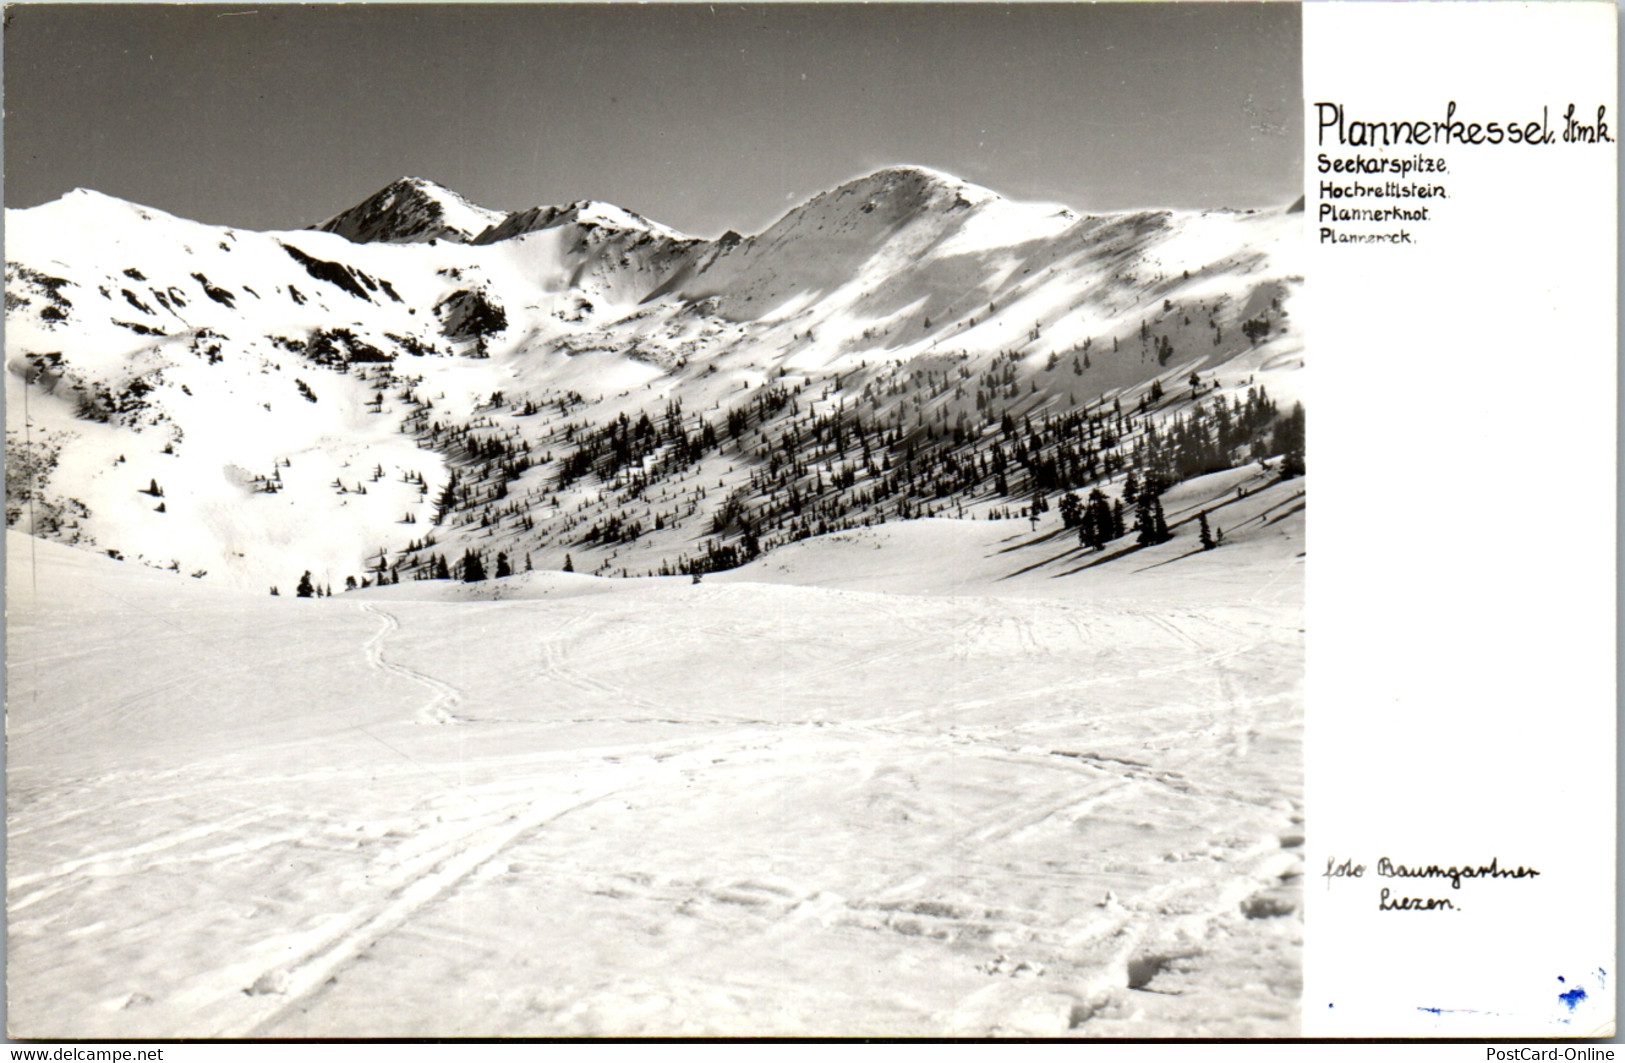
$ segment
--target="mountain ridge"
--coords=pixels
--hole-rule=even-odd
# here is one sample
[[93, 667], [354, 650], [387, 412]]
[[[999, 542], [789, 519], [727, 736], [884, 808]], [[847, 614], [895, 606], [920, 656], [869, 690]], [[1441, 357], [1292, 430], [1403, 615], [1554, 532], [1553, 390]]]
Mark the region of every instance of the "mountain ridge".
[[[402, 179], [310, 229], [265, 233], [197, 223], [90, 191], [8, 214], [7, 340], [8, 453], [26, 470], [7, 498], [9, 524], [241, 587], [290, 586], [307, 567], [320, 583], [422, 575], [468, 551], [546, 566], [632, 574], [727, 567], [780, 543], [863, 524], [925, 516], [1003, 517], [1097, 486], [1125, 501], [1126, 471], [1174, 473], [1168, 434], [1196, 419], [1214, 452], [1181, 468], [1252, 460], [1295, 398], [1302, 342], [1290, 319], [1302, 214], [1150, 211], [1092, 215], [1017, 201], [925, 167], [886, 167], [807, 198], [757, 235], [697, 239], [598, 200], [495, 213], [425, 179]], [[1217, 406], [1230, 424], [1249, 409], [1246, 438], [1217, 424]]]

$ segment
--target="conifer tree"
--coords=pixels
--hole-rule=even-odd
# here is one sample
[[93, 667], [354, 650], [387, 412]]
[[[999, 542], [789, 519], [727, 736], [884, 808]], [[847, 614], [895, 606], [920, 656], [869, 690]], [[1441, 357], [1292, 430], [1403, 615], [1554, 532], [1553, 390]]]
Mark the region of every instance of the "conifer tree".
[[1137, 534], [1137, 543], [1143, 546], [1151, 544], [1153, 533], [1154, 523], [1151, 514], [1151, 495], [1147, 492], [1139, 495], [1136, 502], [1135, 519], [1134, 529]]
[[1081, 514], [1078, 527], [1080, 544], [1086, 548], [1099, 548], [1104, 541], [1098, 524], [1095, 508], [1091, 504], [1084, 507]]
[[439, 524], [455, 505], [456, 497], [456, 474], [454, 470], [448, 475], [448, 480], [437, 499], [434, 523]]
[[301, 598], [309, 598], [315, 596], [315, 591], [311, 581], [311, 573], [307, 569], [302, 576], [296, 589], [297, 596]]
[[1091, 491], [1085, 516], [1086, 527], [1091, 528], [1094, 541], [1092, 545], [1102, 547], [1114, 538], [1112, 513], [1109, 501], [1098, 487]]
[[574, 572], [574, 568], [571, 556], [567, 553], [563, 566], [562, 571], [567, 572]]
[[471, 550], [466, 551], [459, 564], [461, 579], [465, 582], [476, 582], [486, 580], [486, 575], [483, 564], [478, 554]]
[[1290, 479], [1305, 473], [1305, 413], [1301, 403], [1295, 403], [1292, 410], [1276, 426], [1274, 431], [1273, 448], [1283, 454], [1280, 474], [1282, 479]]
[[1209, 525], [1207, 511], [1202, 511], [1199, 516], [1199, 540], [1203, 550], [1211, 550], [1215, 548], [1216, 544]]
[[1075, 492], [1067, 491], [1060, 500], [1058, 509], [1065, 528], [1070, 529], [1077, 527], [1081, 524], [1083, 515], [1083, 507]]
[[495, 572], [494, 573], [495, 578], [503, 578], [512, 575], [507, 556], [504, 552], [499, 552], [497, 556]]
[[1141, 492], [1137, 505], [1135, 529], [1138, 534], [1137, 543], [1141, 546], [1157, 545], [1168, 540], [1171, 536], [1168, 530], [1160, 501], [1156, 494], [1148, 489]]

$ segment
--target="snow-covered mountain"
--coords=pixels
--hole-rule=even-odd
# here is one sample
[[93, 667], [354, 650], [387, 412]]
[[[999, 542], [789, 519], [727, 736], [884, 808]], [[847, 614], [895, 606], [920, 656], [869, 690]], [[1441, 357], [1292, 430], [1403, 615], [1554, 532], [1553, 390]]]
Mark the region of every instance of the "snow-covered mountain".
[[1022, 203], [923, 167], [890, 167], [811, 198], [758, 235], [693, 239], [617, 206], [592, 201], [503, 212], [478, 207], [432, 182], [407, 177], [306, 231], [254, 232], [201, 224], [85, 190], [6, 216], [8, 523], [44, 536], [236, 586], [289, 593], [306, 569], [318, 587], [427, 575], [472, 553], [485, 563], [634, 575], [728, 567], [775, 545], [865, 524], [922, 516], [1016, 517], [1034, 505], [1052, 522], [1068, 492], [1127, 502], [1147, 478], [1161, 486], [1288, 449], [1302, 338], [1291, 319], [1301, 215], [1282, 210], [1081, 215], [1060, 206]]
[[456, 193], [432, 181], [415, 177], [405, 177], [382, 189], [359, 204], [311, 227], [317, 230], [335, 233], [357, 243], [382, 242], [404, 242], [441, 239], [467, 244], [481, 233], [505, 220], [507, 215], [475, 206]]

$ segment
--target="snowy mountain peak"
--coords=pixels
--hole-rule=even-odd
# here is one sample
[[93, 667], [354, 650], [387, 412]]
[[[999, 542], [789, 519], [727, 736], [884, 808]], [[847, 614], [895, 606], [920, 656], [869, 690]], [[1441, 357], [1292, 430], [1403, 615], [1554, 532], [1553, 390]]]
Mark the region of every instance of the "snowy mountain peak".
[[626, 233], [686, 242], [693, 238], [647, 218], [635, 212], [610, 203], [593, 200], [583, 200], [565, 205], [540, 205], [511, 213], [470, 242], [481, 245], [496, 243], [534, 232], [571, 224], [618, 233]]
[[508, 215], [474, 205], [455, 192], [431, 180], [408, 176], [395, 181], [359, 204], [311, 227], [340, 235], [356, 243], [389, 242], [417, 242], [438, 239], [467, 244], [487, 229], [500, 224]]
[[653, 221], [636, 212], [610, 203], [593, 200], [584, 200], [570, 205], [569, 210], [575, 215], [574, 220], [583, 224], [592, 224], [619, 230], [640, 230], [652, 235], [675, 239], [686, 239], [685, 234]]
[[922, 205], [945, 199], [948, 205], [974, 205], [1002, 198], [997, 193], [943, 172], [917, 165], [898, 165], [881, 169], [837, 187], [829, 194], [839, 197], [856, 195], [893, 200], [902, 199], [911, 200]]
[[80, 186], [72, 189], [61, 197], [65, 199], [73, 197], [95, 201], [112, 201], [125, 202], [100, 191]]
[[157, 219], [178, 227], [192, 226], [197, 224], [160, 210], [88, 188], [77, 187], [57, 198], [32, 208], [6, 208], [8, 223], [11, 218], [26, 215], [37, 219], [37, 223], [62, 232], [98, 232], [105, 237], [108, 232], [124, 232], [132, 226], [140, 226]]
[[92, 189], [81, 187], [76, 187], [54, 200], [41, 205], [42, 209], [58, 208], [73, 211], [95, 211], [120, 210], [131, 212], [150, 210], [132, 202]]
[[896, 165], [857, 177], [815, 196], [791, 210], [764, 234], [764, 238], [781, 238], [791, 231], [864, 231], [882, 235], [892, 225], [933, 217], [940, 223], [954, 214], [987, 204], [1005, 202], [997, 193], [941, 172], [914, 165]]

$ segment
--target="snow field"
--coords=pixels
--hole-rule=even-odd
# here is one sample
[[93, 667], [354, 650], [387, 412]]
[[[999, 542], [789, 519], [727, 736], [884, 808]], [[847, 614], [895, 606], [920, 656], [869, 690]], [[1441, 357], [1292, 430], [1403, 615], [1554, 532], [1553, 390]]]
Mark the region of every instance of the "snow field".
[[[1054, 578], [1070, 547], [1004, 522], [923, 521], [806, 541], [723, 577], [614, 581], [548, 572], [480, 585], [408, 584], [315, 602], [240, 594], [13, 535], [8, 540], [11, 672], [8, 887], [12, 1035], [34, 1037], [871, 1034], [881, 1035], [1276, 1036], [1297, 1033], [1301, 928], [1301, 514], [1231, 544], [1227, 583], [1182, 554], [1191, 537], [1145, 551], [1138, 575]], [[1261, 512], [1290, 500], [1289, 484], [1252, 496]], [[411, 600], [501, 590], [507, 600]]]

